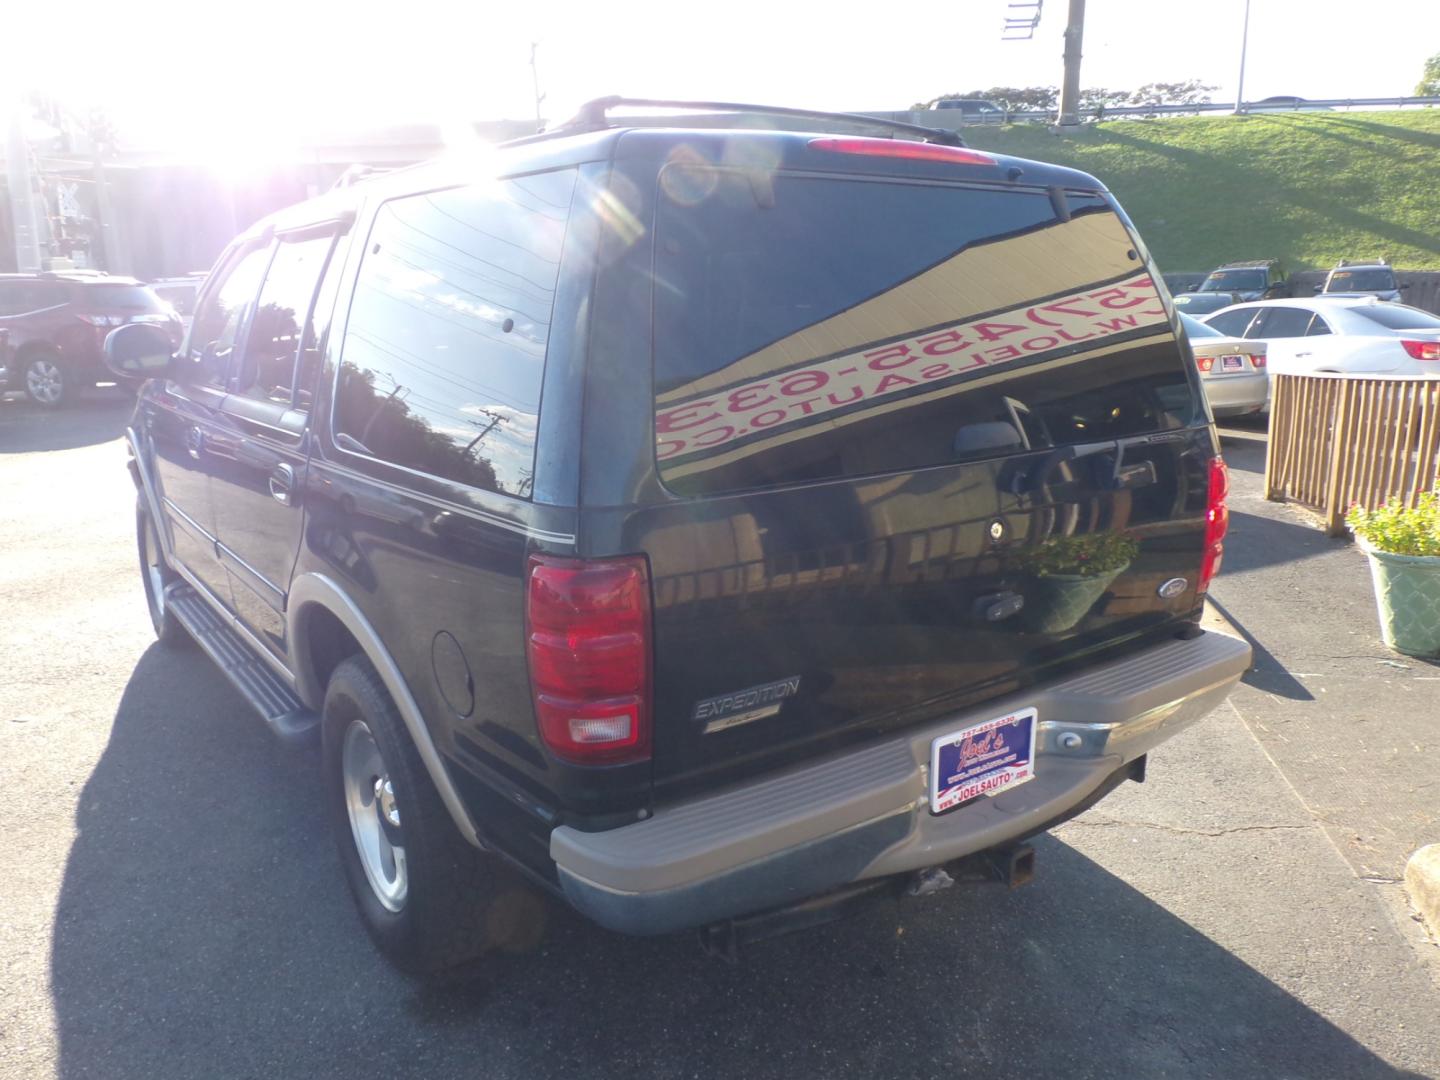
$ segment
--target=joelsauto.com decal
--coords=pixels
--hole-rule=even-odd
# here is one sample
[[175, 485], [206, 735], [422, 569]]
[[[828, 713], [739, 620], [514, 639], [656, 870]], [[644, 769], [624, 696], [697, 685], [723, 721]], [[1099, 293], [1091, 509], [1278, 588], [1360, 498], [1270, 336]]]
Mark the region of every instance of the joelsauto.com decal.
[[1101, 344], [1120, 335], [1168, 327], [1167, 316], [1149, 276], [1142, 271], [1122, 280], [1040, 303], [1025, 305], [930, 329], [899, 341], [867, 346], [765, 378], [686, 400], [656, 413], [657, 456], [662, 463], [711, 457], [719, 450], [761, 443], [772, 429], [835, 420], [842, 414], [859, 420], [870, 406], [899, 396], [924, 400], [931, 396], [916, 388], [941, 390], [970, 375], [1017, 361], [1075, 349], [1081, 343]]
[[807, 325], [718, 369], [656, 395], [656, 454], [663, 478], [672, 480], [723, 467], [764, 451], [901, 409], [929, 403], [1034, 370], [1035, 364], [1093, 362], [1130, 350], [1130, 340], [1169, 333], [1168, 315], [1150, 275], [1138, 265], [1134, 242], [1117, 215], [1105, 208], [971, 245], [844, 310]]

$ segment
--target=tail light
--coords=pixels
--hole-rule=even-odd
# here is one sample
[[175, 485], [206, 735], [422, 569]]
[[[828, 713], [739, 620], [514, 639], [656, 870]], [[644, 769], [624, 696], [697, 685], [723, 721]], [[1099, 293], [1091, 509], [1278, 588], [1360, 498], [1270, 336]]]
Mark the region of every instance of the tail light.
[[1440, 360], [1440, 341], [1401, 340], [1401, 344], [1412, 359], [1432, 361]]
[[1214, 357], [1196, 357], [1197, 369], [1203, 373], [1207, 373], [1211, 371], [1213, 367], [1214, 361]]
[[123, 325], [126, 319], [122, 316], [79, 313], [77, 317], [82, 321], [94, 327], [107, 328]]
[[811, 139], [808, 144], [811, 149], [846, 154], [914, 160], [936, 161], [963, 164], [996, 165], [996, 159], [988, 154], [966, 148], [914, 141], [866, 137], [825, 137]]
[[1266, 354], [1262, 353], [1248, 354], [1253, 368], [1258, 369], [1264, 369], [1266, 366]]
[[650, 753], [651, 666], [652, 621], [648, 567], [643, 555], [593, 561], [531, 556], [527, 588], [526, 641], [535, 709], [540, 736], [555, 757], [577, 764], [619, 764], [647, 759]]
[[1223, 542], [1228, 526], [1228, 470], [1222, 458], [1218, 456], [1210, 460], [1208, 468], [1208, 485], [1203, 554], [1201, 568], [1197, 586], [1197, 594], [1205, 593], [1221, 566], [1223, 551]]

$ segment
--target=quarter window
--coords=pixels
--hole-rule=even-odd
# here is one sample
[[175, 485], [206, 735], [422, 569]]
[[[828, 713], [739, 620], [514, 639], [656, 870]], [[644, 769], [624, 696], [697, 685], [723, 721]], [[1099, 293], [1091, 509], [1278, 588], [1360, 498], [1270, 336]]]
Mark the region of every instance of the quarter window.
[[542, 373], [562, 243], [575, 174], [567, 170], [394, 199], [381, 206], [366, 244], [342, 343], [334, 419], [335, 442], [345, 449], [470, 486], [525, 497], [530, 493]]

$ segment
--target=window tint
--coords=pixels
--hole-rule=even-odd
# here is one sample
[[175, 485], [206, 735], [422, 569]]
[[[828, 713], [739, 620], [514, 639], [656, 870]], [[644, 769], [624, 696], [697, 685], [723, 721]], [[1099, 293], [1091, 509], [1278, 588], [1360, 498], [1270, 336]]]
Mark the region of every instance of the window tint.
[[232, 356], [243, 321], [254, 299], [271, 252], [267, 244], [241, 250], [228, 261], [199, 311], [191, 328], [188, 354], [197, 366], [196, 376], [201, 383], [224, 390]]
[[1398, 304], [1376, 304], [1349, 308], [1349, 312], [1371, 322], [1392, 330], [1429, 330], [1440, 329], [1440, 318], [1415, 308]]
[[1266, 288], [1266, 271], [1256, 269], [1213, 271], [1201, 285], [1200, 291], [1258, 290]]
[[78, 290], [78, 300], [88, 306], [100, 308], [150, 312], [163, 311], [163, 301], [149, 288], [144, 286], [104, 283], [82, 285]]
[[1218, 331], [1224, 336], [1235, 338], [1243, 337], [1247, 328], [1255, 314], [1255, 308], [1244, 308], [1211, 316], [1205, 320], [1206, 324]]
[[1332, 334], [1331, 328], [1320, 314], [1316, 313], [1312, 318], [1306, 332], [1306, 336], [1320, 336]]
[[1008, 189], [879, 183], [777, 174], [762, 198], [746, 173], [674, 164], [661, 173], [655, 236], [654, 344], [657, 458], [663, 482], [681, 494], [699, 494], [896, 471], [1015, 451], [1164, 430], [1190, 422], [1196, 402], [1165, 310], [1124, 226], [1100, 197], [1074, 196], [1063, 219], [1045, 194]]
[[347, 237], [342, 235], [329, 254], [304, 336], [297, 375], [295, 403], [298, 408], [306, 410], [310, 408], [327, 344], [339, 287], [339, 277], [343, 268]]
[[1395, 276], [1390, 269], [1376, 268], [1355, 270], [1339, 270], [1332, 272], [1327, 281], [1325, 291], [1330, 292], [1365, 291], [1392, 291], [1397, 288]]
[[16, 282], [0, 284], [0, 316], [23, 315], [66, 303], [66, 297], [62, 286], [44, 282]]
[[1182, 313], [1180, 317], [1188, 335], [1197, 338], [1224, 338], [1223, 334], [1206, 324], [1188, 315]]
[[1290, 338], [1304, 336], [1313, 313], [1305, 309], [1286, 307], [1262, 308], [1254, 323], [1244, 335], [1249, 339]]
[[239, 377], [239, 392], [248, 397], [288, 405], [291, 399], [302, 324], [306, 321], [324, 263], [333, 242], [333, 235], [328, 234], [279, 242], [269, 267], [245, 341], [245, 354]]
[[334, 421], [336, 445], [464, 484], [520, 496], [529, 496], [543, 362], [574, 171], [567, 170], [392, 200], [381, 206], [365, 248], [343, 340]]

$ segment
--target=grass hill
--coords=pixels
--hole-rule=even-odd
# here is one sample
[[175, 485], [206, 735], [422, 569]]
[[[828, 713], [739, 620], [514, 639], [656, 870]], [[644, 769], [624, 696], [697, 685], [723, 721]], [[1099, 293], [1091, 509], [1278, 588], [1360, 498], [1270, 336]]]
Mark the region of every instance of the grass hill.
[[1280, 114], [1207, 118], [1188, 117], [1104, 122], [1061, 136], [1039, 125], [965, 129], [966, 142], [975, 147], [1073, 166], [1096, 175], [1113, 190], [1139, 228], [1163, 272], [1204, 271], [1230, 260], [1278, 256], [1290, 270], [1330, 268], [1339, 258], [1389, 256], [1398, 268], [1440, 270], [1440, 109], [1401, 112]]

